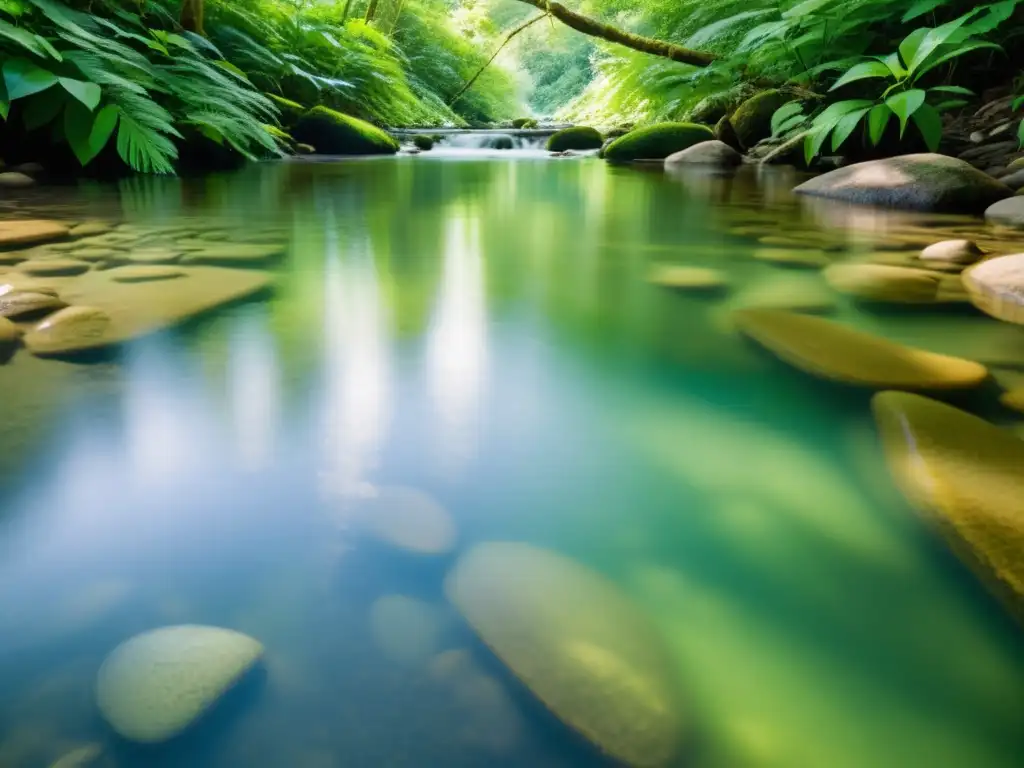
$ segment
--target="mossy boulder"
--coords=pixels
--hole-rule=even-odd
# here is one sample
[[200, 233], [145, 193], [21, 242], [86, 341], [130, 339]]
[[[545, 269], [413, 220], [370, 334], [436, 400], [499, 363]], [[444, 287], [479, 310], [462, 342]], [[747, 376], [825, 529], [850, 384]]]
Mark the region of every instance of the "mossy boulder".
[[518, 118], [511, 121], [511, 126], [516, 129], [533, 129], [538, 127], [538, 123], [536, 119], [532, 118]]
[[742, 148], [747, 150], [772, 134], [771, 121], [773, 114], [782, 106], [793, 99], [792, 97], [776, 89], [761, 92], [744, 101], [732, 114], [729, 121]]
[[1019, 619], [1024, 620], [1024, 513], [1020, 502], [1024, 489], [1024, 441], [1011, 432], [997, 427], [976, 416], [928, 398], [900, 392], [883, 392], [874, 397], [872, 405], [887, 463], [896, 484], [912, 504], [929, 517], [950, 544], [953, 550]]
[[548, 151], [559, 152], [570, 150], [587, 150], [600, 149], [604, 141], [602, 135], [595, 128], [584, 126], [576, 126], [558, 131], [549, 138], [546, 147]]
[[315, 146], [320, 154], [347, 155], [379, 155], [396, 153], [399, 148], [398, 142], [384, 131], [369, 123], [322, 106], [317, 106], [303, 114], [292, 129], [292, 135], [297, 142]]
[[733, 316], [736, 326], [742, 333], [763, 346], [785, 362], [813, 376], [850, 385], [881, 389], [897, 389], [917, 391], [947, 391], [972, 389], [983, 383], [989, 375], [985, 366], [972, 361], [938, 354], [906, 346], [824, 319], [779, 310], [763, 309], [748, 309], [735, 312]]
[[280, 125], [287, 127], [292, 126], [306, 111], [305, 107], [297, 102], [275, 94], [265, 94], [271, 100], [278, 109], [280, 114]]
[[712, 130], [706, 126], [692, 123], [667, 122], [637, 129], [615, 140], [604, 148], [604, 158], [612, 162], [630, 162], [640, 160], [665, 160], [668, 156], [697, 144], [714, 138]]
[[412, 142], [415, 147], [423, 151], [430, 151], [434, 146], [435, 141], [431, 136], [423, 134], [417, 134], [412, 137]]

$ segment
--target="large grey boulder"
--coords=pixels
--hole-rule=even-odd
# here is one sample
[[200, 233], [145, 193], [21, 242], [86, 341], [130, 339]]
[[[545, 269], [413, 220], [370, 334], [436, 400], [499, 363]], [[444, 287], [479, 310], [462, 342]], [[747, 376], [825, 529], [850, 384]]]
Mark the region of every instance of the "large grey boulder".
[[719, 140], [709, 140], [697, 144], [668, 156], [665, 161], [666, 168], [692, 165], [708, 167], [733, 167], [739, 165], [742, 161], [742, 155], [727, 144]]
[[854, 203], [909, 210], [966, 213], [980, 213], [993, 204], [1014, 194], [1007, 186], [962, 160], [934, 153], [921, 153], [859, 163], [832, 171], [803, 183], [794, 189], [797, 193]]
[[985, 210], [985, 219], [993, 224], [1020, 229], [1024, 229], [1024, 196], [1016, 196], [994, 203]]

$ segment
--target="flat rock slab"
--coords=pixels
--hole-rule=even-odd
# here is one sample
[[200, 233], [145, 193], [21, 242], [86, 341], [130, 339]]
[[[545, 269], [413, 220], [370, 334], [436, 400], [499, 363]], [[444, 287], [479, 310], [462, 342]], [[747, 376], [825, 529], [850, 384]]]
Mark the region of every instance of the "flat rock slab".
[[87, 262], [74, 259], [54, 258], [50, 259], [34, 259], [19, 263], [18, 270], [32, 276], [49, 277], [72, 276], [82, 274], [88, 271], [91, 265]]
[[835, 290], [863, 301], [902, 304], [928, 304], [935, 303], [941, 278], [939, 274], [925, 269], [877, 264], [854, 264], [834, 264], [824, 271], [824, 276], [828, 284]]
[[934, 153], [923, 153], [863, 162], [835, 170], [807, 181], [795, 188], [796, 193], [854, 203], [898, 209], [969, 214], [982, 212], [991, 205], [1012, 195], [1010, 188], [962, 160]]
[[783, 361], [813, 376], [854, 386], [919, 391], [946, 391], [972, 389], [982, 384], [989, 374], [985, 366], [973, 361], [939, 354], [903, 345], [821, 318], [770, 309], [749, 309], [736, 311], [732, 317], [741, 332], [763, 346]]
[[281, 245], [242, 244], [229, 244], [219, 245], [206, 242], [204, 249], [187, 254], [183, 262], [189, 264], [221, 266], [266, 266], [284, 255], [287, 246]]
[[30, 220], [18, 220], [0, 221], [0, 248], [14, 248], [20, 246], [33, 245], [63, 238], [68, 236], [70, 231], [66, 224], [56, 221], [40, 219], [32, 219]]
[[112, 231], [113, 227], [110, 223], [102, 221], [86, 221], [71, 228], [70, 233], [71, 237], [81, 237], [102, 235]]
[[69, 303], [101, 312], [109, 319], [98, 333], [99, 320], [88, 325], [87, 333], [76, 333], [77, 322], [61, 326], [44, 322], [26, 334], [25, 345], [33, 353], [40, 356], [63, 356], [113, 346], [180, 323], [226, 304], [252, 296], [273, 285], [273, 277], [265, 272], [231, 270], [209, 267], [181, 269], [183, 274], [178, 278], [125, 284], [111, 278], [111, 271], [93, 271], [68, 281], [61, 294], [63, 299]]
[[182, 269], [168, 265], [130, 265], [109, 270], [107, 274], [113, 281], [124, 283], [136, 283], [185, 277], [187, 273]]
[[179, 262], [183, 255], [183, 251], [176, 249], [160, 247], [151, 247], [147, 248], [140, 248], [134, 249], [124, 252], [122, 260], [135, 264], [173, 264]]
[[54, 294], [34, 291], [21, 290], [10, 292], [0, 296], [0, 318], [7, 318], [11, 320], [26, 321], [40, 318], [64, 308], [68, 305]]

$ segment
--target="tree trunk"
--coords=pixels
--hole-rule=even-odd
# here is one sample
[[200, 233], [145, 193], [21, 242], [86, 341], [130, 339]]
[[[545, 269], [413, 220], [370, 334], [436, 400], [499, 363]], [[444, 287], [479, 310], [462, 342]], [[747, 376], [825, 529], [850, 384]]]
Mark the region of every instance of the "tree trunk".
[[204, 34], [203, 25], [203, 19], [204, 7], [203, 0], [183, 0], [181, 8], [180, 23], [181, 27], [186, 31], [192, 32], [200, 35]]
[[550, 14], [571, 28], [584, 34], [622, 45], [641, 52], [700, 67], [708, 66], [718, 58], [714, 54], [692, 50], [670, 43], [633, 34], [572, 11], [560, 3], [546, 0], [520, 0]]
[[465, 84], [448, 102], [448, 107], [453, 106], [466, 91], [469, 90], [486, 69], [495, 59], [506, 45], [518, 34], [536, 22], [548, 16], [546, 13], [542, 13], [525, 22], [510, 32], [488, 60]]
[[380, 0], [370, 0], [369, 4], [367, 8], [365, 16], [364, 21], [368, 24], [373, 21], [374, 17], [375, 17], [379, 1]]
[[348, 19], [351, 10], [352, 0], [346, 0], [342, 16], [342, 21], [343, 25]]

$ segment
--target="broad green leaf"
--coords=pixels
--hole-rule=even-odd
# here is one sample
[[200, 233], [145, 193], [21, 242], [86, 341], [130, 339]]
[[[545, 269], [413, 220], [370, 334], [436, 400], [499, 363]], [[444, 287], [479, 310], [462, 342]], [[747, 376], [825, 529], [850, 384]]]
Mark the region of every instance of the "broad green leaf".
[[815, 129], [821, 126], [829, 125], [829, 130], [845, 115], [863, 108], [873, 106], [874, 102], [867, 100], [845, 100], [831, 105], [815, 118], [812, 125]]
[[908, 70], [913, 74], [939, 47], [951, 39], [967, 21], [977, 13], [979, 9], [976, 9], [952, 21], [929, 30], [914, 52], [912, 59], [906, 62]]
[[907, 123], [910, 118], [925, 102], [926, 95], [925, 91], [918, 89], [913, 89], [890, 96], [885, 103], [896, 115], [900, 122], [900, 138], [904, 135]]
[[885, 130], [893, 114], [889, 106], [883, 103], [872, 108], [868, 116], [868, 122], [869, 136], [872, 146], [877, 146], [881, 141], [884, 135]]
[[26, 51], [39, 56], [44, 57], [47, 53], [45, 49], [40, 43], [37, 35], [31, 33], [20, 27], [15, 26], [1, 19], [0, 20], [0, 38], [11, 42], [19, 46]]
[[745, 11], [720, 20], [700, 28], [690, 36], [684, 45], [694, 49], [701, 49], [711, 41], [721, 38], [722, 34], [731, 27], [754, 18], [775, 14], [775, 9]]
[[820, 152], [822, 147], [827, 139], [829, 134], [834, 127], [834, 124], [827, 127], [823, 127], [808, 134], [805, 140], [804, 152], [805, 158], [805, 163], [809, 165], [812, 161]]
[[59, 81], [62, 86], [68, 93], [79, 101], [90, 111], [94, 110], [99, 103], [101, 96], [101, 90], [100, 86], [94, 83], [64, 77], [60, 77]]
[[868, 107], [850, 113], [842, 117], [838, 122], [832, 133], [832, 150], [837, 151], [842, 144], [846, 141], [860, 123], [864, 116], [872, 109]]
[[0, 99], [0, 117], [6, 121], [8, 117], [9, 113], [10, 103], [5, 99]]
[[901, 21], [905, 23], [931, 12], [940, 6], [945, 4], [948, 0], [917, 0], [903, 16]]
[[987, 13], [964, 29], [972, 36], [985, 35], [999, 27], [1002, 23], [1011, 18], [1017, 6], [1021, 0], [1002, 0], [1004, 1], [991, 4], [986, 7]]
[[916, 29], [908, 35], [899, 45], [899, 53], [905, 66], [909, 71], [914, 69], [913, 63], [921, 46], [925, 39], [932, 31], [930, 28], [925, 27]]
[[1024, 102], [1024, 96], [1018, 96], [1014, 101], [1012, 105], [1012, 110], [1015, 111], [1019, 109]]
[[852, 67], [842, 76], [835, 83], [829, 90], [835, 90], [849, 83], [865, 79], [876, 78], [887, 78], [893, 75], [886, 64], [875, 60], [863, 62]]
[[44, 36], [36, 35], [35, 37], [39, 45], [53, 58], [58, 61], [63, 61], [63, 56]]
[[95, 114], [91, 112], [78, 102], [72, 102], [66, 111], [64, 125], [68, 142], [80, 163], [84, 166], [91, 162], [108, 143], [118, 122], [119, 110], [115, 105], [108, 105]]
[[792, 23], [788, 21], [784, 20], [782, 21], [774, 21], [759, 25], [751, 30], [744, 38], [737, 47], [736, 52], [741, 53], [747, 52], [768, 40], [774, 37], [783, 37], [792, 27]]
[[778, 127], [796, 115], [802, 115], [803, 111], [803, 104], [798, 101], [793, 101], [785, 104], [775, 111], [771, 119], [771, 128], [773, 135], [778, 133]]
[[801, 19], [813, 14], [827, 4], [832, 0], [803, 0], [803, 1], [783, 12], [782, 17], [789, 18]]
[[912, 118], [924, 139], [929, 150], [933, 152], [938, 151], [942, 136], [942, 121], [938, 111], [930, 105], [924, 103], [913, 113]]
[[1018, 134], [1019, 146], [1024, 146], [1024, 121], [1022, 121], [1018, 129]]
[[27, 101], [27, 105], [23, 113], [23, 121], [26, 129], [32, 131], [50, 123], [57, 117], [67, 101], [67, 95], [59, 89], [49, 89], [31, 97]]
[[783, 135], [806, 122], [806, 116], [801, 114], [793, 116], [779, 125], [776, 135]]
[[886, 56], [876, 58], [886, 65], [895, 78], [900, 79], [904, 78], [907, 74], [907, 70], [902, 64], [898, 53], [893, 53]]
[[5, 61], [2, 68], [3, 76], [10, 102], [50, 88], [57, 82], [57, 76], [51, 72], [40, 67], [28, 60], [20, 58], [16, 58]]
[[965, 106], [969, 104], [968, 100], [958, 99], [954, 99], [941, 102], [934, 107], [941, 112]]
[[975, 96], [974, 92], [964, 87], [951, 85], [940, 85], [927, 89], [931, 92], [938, 92], [968, 96]]
[[970, 52], [982, 49], [989, 49], [1003, 52], [1002, 47], [994, 43], [982, 41], [972, 41], [944, 52], [940, 51], [936, 57], [930, 59], [920, 66], [913, 74], [912, 81], [915, 81], [928, 72], [946, 62]]

